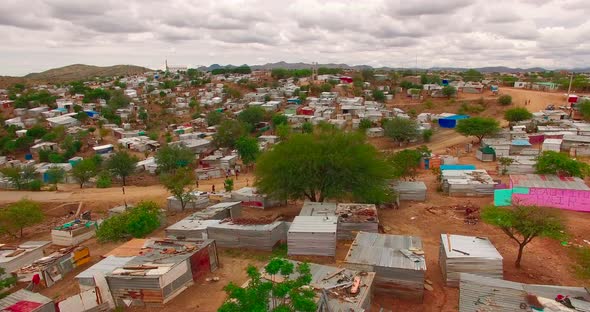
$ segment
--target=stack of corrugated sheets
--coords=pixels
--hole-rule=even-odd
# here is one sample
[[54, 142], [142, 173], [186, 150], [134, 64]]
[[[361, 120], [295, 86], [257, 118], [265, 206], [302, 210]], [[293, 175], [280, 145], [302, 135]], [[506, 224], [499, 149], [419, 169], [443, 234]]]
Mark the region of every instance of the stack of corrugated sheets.
[[288, 246], [288, 255], [308, 255], [331, 256], [335, 256], [336, 252], [336, 246], [338, 226], [338, 217], [334, 216], [297, 216], [292, 223], [287, 234]]
[[471, 273], [483, 276], [503, 279], [503, 266], [502, 264], [503, 258], [493, 245], [487, 238], [470, 236], [445, 234], [441, 234], [441, 240], [439, 258], [439, 263], [443, 276], [443, 278], [446, 282], [447, 286], [459, 286], [459, 273]]
[[422, 301], [424, 289], [424, 276], [426, 269], [426, 263], [423, 254], [421, 239], [418, 237], [361, 232], [357, 236], [350, 249], [344, 261], [346, 267], [361, 271], [376, 272], [375, 287], [376, 291], [385, 295], [391, 295], [398, 298]]
[[394, 187], [394, 188], [398, 195], [399, 201], [426, 201], [426, 194], [427, 188], [424, 182], [420, 182], [400, 181]]
[[237, 218], [241, 216], [241, 202], [222, 202], [206, 208], [191, 215], [192, 219], [211, 220], [221, 220], [227, 218]]
[[282, 221], [276, 221], [272, 223], [261, 225], [244, 225], [232, 224], [229, 222], [217, 224], [209, 225], [207, 229], [208, 239], [214, 239], [218, 247], [239, 248], [244, 248], [271, 251], [278, 242], [286, 240], [286, 229]]

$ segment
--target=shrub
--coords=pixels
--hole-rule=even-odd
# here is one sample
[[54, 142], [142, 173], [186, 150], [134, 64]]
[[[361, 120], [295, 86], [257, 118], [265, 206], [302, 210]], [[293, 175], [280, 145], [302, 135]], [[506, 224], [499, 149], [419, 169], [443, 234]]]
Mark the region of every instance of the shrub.
[[427, 130], [423, 130], [422, 135], [422, 139], [423, 137], [424, 142], [429, 142], [434, 133], [432, 129], [425, 129]]
[[112, 186], [112, 179], [108, 171], [101, 171], [98, 176], [96, 182], [96, 187], [99, 188], [108, 188]]
[[99, 242], [119, 241], [126, 238], [131, 237], [139, 238], [144, 237], [157, 229], [160, 225], [160, 221], [159, 217], [160, 211], [158, 205], [150, 201], [139, 202], [137, 206], [121, 214], [113, 216], [102, 223], [98, 229], [96, 234]]
[[434, 107], [434, 103], [429, 99], [430, 100], [426, 100], [424, 103], [424, 107], [427, 109], [432, 109]]
[[511, 104], [512, 104], [512, 97], [509, 95], [503, 95], [498, 98], [498, 103], [503, 106], [507, 106]]
[[41, 180], [36, 179], [31, 181], [30, 181], [27, 186], [28, 190], [33, 191], [40, 191], [42, 187], [43, 184]]

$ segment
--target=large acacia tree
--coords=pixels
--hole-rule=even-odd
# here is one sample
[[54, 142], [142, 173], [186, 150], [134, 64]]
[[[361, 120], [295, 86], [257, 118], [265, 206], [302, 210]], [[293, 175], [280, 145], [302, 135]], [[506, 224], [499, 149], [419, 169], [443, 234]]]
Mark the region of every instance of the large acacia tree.
[[456, 127], [456, 131], [461, 134], [465, 136], [474, 136], [478, 139], [478, 143], [480, 143], [484, 137], [489, 136], [495, 134], [501, 130], [500, 126], [498, 121], [493, 118], [483, 117], [471, 117], [471, 118], [459, 120]]
[[374, 147], [366, 142], [364, 136], [358, 132], [346, 133], [336, 129], [327, 127], [318, 127], [314, 133], [306, 134], [293, 134], [288, 141], [279, 144], [258, 158], [256, 170], [256, 185], [261, 192], [282, 199], [297, 199], [306, 198], [311, 201], [323, 201], [327, 199], [347, 198], [370, 203], [382, 203], [390, 201], [392, 196], [388, 186], [388, 180], [393, 178], [394, 174], [390, 165]]

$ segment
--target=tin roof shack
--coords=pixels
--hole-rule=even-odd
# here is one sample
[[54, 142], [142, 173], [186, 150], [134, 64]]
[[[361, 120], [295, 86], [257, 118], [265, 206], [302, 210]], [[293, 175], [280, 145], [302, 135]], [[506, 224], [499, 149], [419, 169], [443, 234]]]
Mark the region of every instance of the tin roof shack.
[[44, 256], [44, 249], [50, 245], [51, 241], [29, 241], [19, 245], [0, 244], [0, 268], [5, 269], [5, 274], [2, 278], [23, 267], [31, 264], [36, 260]]
[[442, 170], [442, 188], [444, 192], [451, 196], [486, 196], [493, 195], [495, 182], [493, 181], [492, 177], [488, 175], [486, 170], [479, 170]]
[[220, 220], [229, 218], [236, 219], [241, 216], [241, 209], [242, 207], [240, 202], [222, 202], [217, 204], [210, 206], [200, 211], [198, 211], [191, 215], [190, 217], [194, 219], [207, 220]]
[[96, 221], [80, 220], [76, 220], [69, 222], [55, 228], [51, 230], [52, 243], [59, 246], [72, 246], [77, 245], [95, 236], [97, 226]]
[[233, 201], [242, 201], [242, 206], [249, 207], [259, 208], [263, 209], [275, 207], [285, 205], [286, 201], [282, 200], [278, 200], [269, 198], [266, 194], [262, 194], [258, 193], [256, 187], [244, 187], [231, 193], [231, 197]]
[[491, 162], [496, 160], [496, 153], [494, 149], [492, 147], [488, 146], [484, 146], [476, 150], [476, 158], [481, 161], [484, 162]]
[[459, 287], [459, 273], [470, 273], [488, 277], [498, 278], [503, 279], [503, 258], [493, 245], [488, 238], [482, 237], [468, 236], [448, 234], [441, 234], [439, 253], [439, 263], [443, 277], [447, 286]]
[[337, 203], [321, 202], [315, 202], [305, 201], [301, 210], [299, 214], [301, 216], [336, 216]]
[[336, 246], [338, 227], [338, 217], [334, 216], [296, 216], [289, 229], [287, 234], [288, 250], [288, 255], [314, 255], [335, 257], [336, 253]]
[[[547, 285], [539, 285], [525, 284], [466, 273], [460, 273], [460, 281], [459, 312], [495, 311], [505, 312], [515, 311], [590, 311], [590, 295], [585, 287], [571, 287]], [[568, 296], [574, 309], [568, 308], [554, 299], [559, 295]], [[542, 306], [535, 305], [533, 302], [542, 304]]]
[[77, 275], [75, 278], [78, 282], [80, 290], [85, 291], [93, 289], [97, 286], [94, 277], [96, 275], [101, 275], [103, 276], [111, 272], [117, 268], [123, 266], [135, 257], [133, 256], [125, 256], [123, 257], [110, 255], [112, 256], [108, 256], [84, 271]]
[[510, 175], [511, 199], [511, 203], [519, 203], [525, 205], [535, 205], [570, 210], [590, 212], [590, 189], [582, 179], [574, 177], [561, 177], [554, 175], [547, 175], [528, 174], [524, 175]]
[[409, 181], [398, 181], [394, 186], [394, 190], [395, 190], [400, 201], [426, 201], [427, 188], [424, 182], [419, 181], [415, 182]]
[[507, 156], [510, 154], [510, 147], [511, 143], [508, 139], [500, 138], [484, 138], [482, 141], [482, 146], [484, 146], [491, 147], [495, 152], [496, 157], [500, 157]]
[[166, 228], [165, 231], [166, 237], [180, 239], [207, 239], [207, 228], [211, 225], [215, 224], [219, 224], [222, 220], [204, 220], [197, 218], [191, 215]]
[[572, 156], [576, 157], [581, 156], [590, 156], [590, 136], [572, 135], [564, 135], [561, 147], [562, 150], [569, 152]]
[[209, 239], [214, 239], [218, 246], [232, 248], [244, 248], [271, 251], [278, 242], [287, 240], [287, 230], [283, 221], [276, 221], [266, 224], [262, 224], [265, 220], [249, 220], [235, 219], [232, 221], [225, 222], [218, 224], [213, 224], [208, 226], [207, 231], [207, 235]]
[[106, 278], [117, 307], [138, 306], [142, 307], [153, 306], [160, 307], [175, 297], [207, 273], [216, 270], [218, 266], [218, 260], [215, 242], [211, 240], [179, 241], [170, 239], [156, 240], [151, 239], [147, 242], [143, 253], [135, 257], [125, 264], [115, 269], [110, 273], [106, 274]]
[[426, 265], [420, 237], [360, 232], [357, 236], [350, 249], [344, 261], [346, 267], [356, 270], [376, 273], [375, 284], [375, 291], [387, 295], [392, 295], [399, 298], [419, 301], [423, 301], [424, 279]]
[[335, 212], [339, 218], [338, 223], [338, 240], [353, 240], [359, 231], [378, 233], [378, 218], [376, 206], [372, 204], [341, 203], [339, 203]]
[[[323, 265], [313, 263], [309, 263], [311, 276], [312, 274], [310, 285], [316, 293], [317, 305], [317, 312], [330, 311], [362, 312], [370, 310], [375, 273], [371, 272], [366, 272], [362, 273], [354, 270]], [[360, 286], [357, 294], [351, 294], [350, 290], [355, 279], [360, 279]], [[262, 272], [262, 278], [267, 280], [272, 281], [271, 277], [267, 272]], [[296, 271], [288, 277], [295, 279], [300, 276]], [[296, 267], [300, 262], [290, 260]], [[278, 281], [276, 275], [274, 281]], [[327, 298], [323, 294], [327, 293]]]
[[512, 159], [512, 162], [506, 166], [506, 174], [529, 174], [535, 172], [536, 157], [528, 156], [505, 156], [505, 158]]
[[55, 305], [52, 299], [46, 297], [40, 294], [23, 289], [21, 289], [1, 299], [0, 300], [0, 311], [23, 312], [56, 312]]
[[560, 152], [563, 139], [545, 139], [542, 144], [542, 151], [551, 151]]
[[[208, 193], [199, 191], [195, 191], [191, 193], [191, 197], [185, 205], [185, 209], [201, 209], [206, 207], [210, 203]], [[173, 196], [169, 196], [167, 199], [167, 209], [170, 211], [174, 211], [178, 212], [182, 211], [182, 205], [180, 201], [177, 197]]]
[[16, 277], [19, 282], [30, 282], [34, 275], [38, 274], [40, 276], [43, 286], [49, 287], [65, 277], [65, 275], [72, 271], [76, 268], [89, 262], [90, 260], [90, 255], [88, 247], [82, 246], [71, 246], [60, 249], [45, 257], [39, 258], [29, 265], [21, 268], [16, 271]]

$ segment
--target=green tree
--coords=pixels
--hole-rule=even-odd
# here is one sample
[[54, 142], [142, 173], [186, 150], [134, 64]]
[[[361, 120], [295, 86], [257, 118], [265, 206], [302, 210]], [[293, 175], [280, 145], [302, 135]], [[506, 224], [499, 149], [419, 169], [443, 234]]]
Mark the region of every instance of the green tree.
[[51, 168], [46, 171], [47, 178], [47, 182], [54, 185], [54, 186], [57, 191], [57, 184], [63, 182], [65, 178], [66, 173], [63, 168], [56, 167], [55, 168]]
[[308, 134], [313, 132], [314, 127], [312, 123], [310, 122], [304, 122], [302, 125], [302, 132], [304, 133], [308, 133]]
[[434, 133], [432, 129], [426, 129], [422, 130], [422, 138], [424, 142], [430, 142], [431, 139]]
[[442, 89], [441, 93], [449, 98], [453, 97], [457, 93], [457, 89], [454, 87], [449, 85], [442, 87]]
[[159, 171], [166, 173], [174, 170], [178, 168], [189, 166], [195, 159], [195, 155], [190, 149], [180, 145], [166, 145], [160, 148], [155, 156], [155, 160]]
[[214, 139], [213, 141], [215, 145], [220, 148], [229, 148], [233, 149], [238, 139], [243, 136], [247, 135], [248, 130], [246, 125], [240, 121], [227, 119], [223, 121], [219, 126], [216, 133], [213, 135]]
[[467, 81], [481, 81], [483, 78], [483, 74], [480, 72], [474, 69], [469, 69], [461, 74], [464, 80]]
[[27, 166], [15, 167], [7, 167], [0, 169], [0, 173], [18, 190], [21, 190], [27, 187], [30, 182], [34, 179], [35, 175], [35, 167], [28, 165]]
[[149, 201], [142, 201], [132, 208], [124, 212], [124, 213], [113, 216], [105, 220], [98, 228], [96, 233], [98, 241], [102, 243], [113, 241], [119, 241], [130, 237], [141, 238], [146, 236], [156, 230], [160, 225], [160, 208], [156, 203]]
[[372, 122], [368, 119], [363, 118], [363, 119], [360, 120], [359, 125], [359, 130], [360, 130], [364, 132], [368, 129], [372, 127]]
[[27, 130], [26, 135], [30, 137], [32, 137], [36, 139], [40, 139], [41, 138], [48, 133], [47, 129], [44, 127], [40, 125], [36, 125]]
[[181, 168], [169, 173], [164, 173], [160, 175], [160, 181], [173, 196], [180, 201], [181, 205], [181, 210], [184, 211], [187, 203], [190, 202], [193, 197], [192, 193], [194, 190], [192, 186], [195, 184], [195, 177], [189, 168]]
[[287, 141], [277, 145], [271, 150], [264, 153], [257, 160], [255, 184], [260, 192], [279, 199], [297, 199], [306, 198], [312, 201], [322, 201], [326, 199], [353, 198], [361, 202], [382, 203], [390, 201], [392, 197], [388, 185], [388, 180], [393, 177], [393, 172], [391, 167], [372, 145], [367, 143], [364, 135], [356, 132], [346, 133], [335, 129], [319, 128], [312, 134], [293, 134]]
[[526, 108], [520, 107], [514, 107], [516, 108], [512, 108], [505, 111], [504, 116], [505, 119], [510, 122], [517, 122], [530, 119], [533, 117], [532, 113], [527, 110]]
[[590, 121], [590, 100], [586, 100], [576, 106], [585, 121]]
[[465, 136], [474, 136], [478, 139], [478, 143], [480, 143], [484, 137], [498, 133], [501, 129], [498, 121], [493, 118], [481, 117], [473, 117], [465, 119], [459, 120], [456, 127], [456, 131], [461, 134]]
[[138, 118], [144, 122], [144, 123], [148, 121], [149, 116], [146, 110], [142, 107], [138, 113]]
[[415, 178], [417, 174], [417, 170], [419, 169], [420, 161], [423, 156], [424, 148], [420, 149], [407, 149], [397, 152], [390, 156], [388, 160], [391, 164], [394, 170], [394, 176], [400, 178], [405, 179], [409, 178], [411, 179]]
[[420, 137], [420, 133], [417, 122], [413, 120], [397, 117], [390, 120], [386, 120], [383, 124], [384, 131], [385, 135], [392, 139], [396, 142], [401, 143], [407, 143]]
[[498, 101], [499, 104], [503, 106], [507, 106], [511, 104], [512, 104], [512, 98], [511, 96], [506, 94], [499, 97], [497, 101]]
[[501, 173], [501, 175], [505, 175], [506, 174], [508, 170], [508, 166], [510, 166], [514, 161], [514, 159], [513, 158], [505, 157], [499, 157], [498, 160], [498, 162], [501, 168], [502, 168]]
[[287, 124], [281, 124], [276, 127], [276, 134], [279, 138], [282, 142], [283, 141], [287, 140], [291, 133], [291, 127]]
[[109, 101], [108, 99], [108, 104], [111, 108], [116, 110], [117, 109], [127, 107], [130, 103], [130, 99], [124, 94], [122, 90], [113, 90], [111, 94]]
[[230, 192], [233, 191], [234, 187], [234, 180], [232, 178], [228, 178], [224, 180], [224, 188], [226, 192]]
[[97, 165], [95, 161], [91, 158], [87, 158], [82, 160], [73, 166], [72, 171], [72, 175], [76, 181], [77, 181], [82, 189], [85, 183], [86, 183], [97, 174]]
[[535, 165], [536, 173], [541, 174], [553, 174], [561, 176], [569, 176], [583, 178], [586, 176], [590, 175], [590, 166], [583, 162], [571, 158], [565, 154], [553, 151], [545, 151], [537, 158], [537, 162]]
[[256, 267], [250, 265], [247, 269], [247, 274], [250, 280], [247, 286], [243, 288], [231, 282], [224, 289], [229, 297], [221, 306], [217, 312], [248, 312], [252, 311], [295, 312], [315, 312], [317, 308], [315, 301], [315, 293], [309, 285], [312, 281], [312, 277], [309, 264], [305, 263], [299, 263], [296, 269], [293, 262], [280, 258], [272, 258], [264, 269], [265, 273], [270, 276], [270, 280], [263, 279], [261, 274]]
[[513, 208], [504, 208], [491, 206], [483, 209], [481, 216], [482, 220], [487, 223], [498, 227], [512, 240], [518, 244], [518, 252], [515, 264], [517, 268], [521, 266], [522, 254], [525, 246], [537, 237], [543, 237], [557, 239], [562, 238], [565, 227], [562, 219], [556, 210], [552, 210], [535, 206], [517, 206]]
[[256, 160], [259, 155], [260, 155], [260, 151], [258, 143], [256, 139], [248, 136], [241, 136], [236, 142], [235, 146], [242, 161], [246, 166], [253, 164]]
[[108, 188], [112, 186], [112, 180], [110, 172], [107, 170], [103, 170], [98, 173], [96, 183], [97, 188]]
[[214, 126], [220, 124], [223, 118], [223, 113], [219, 112], [220, 111], [213, 110], [208, 113], [206, 117], [207, 124], [210, 126]]
[[242, 111], [238, 116], [238, 120], [242, 122], [247, 125], [249, 131], [251, 132], [255, 130], [258, 123], [262, 122], [265, 118], [266, 112], [263, 108], [255, 106], [256, 107], [250, 107]]
[[0, 229], [12, 236], [17, 237], [16, 233], [20, 233], [18, 237], [23, 238], [23, 228], [37, 224], [43, 221], [44, 215], [39, 204], [39, 203], [26, 199], [22, 199], [17, 202], [10, 204], [0, 211]]
[[376, 89], [372, 91], [372, 95], [374, 100], [381, 103], [385, 102], [386, 99], [385, 94], [383, 91]]
[[126, 186], [126, 178], [133, 174], [136, 169], [136, 165], [139, 159], [125, 151], [119, 151], [112, 156], [106, 163], [106, 167], [112, 172], [112, 174], [121, 178], [123, 186]]
[[272, 116], [271, 123], [274, 128], [275, 128], [280, 125], [284, 124], [288, 124], [288, 117], [282, 114], [276, 114]]

